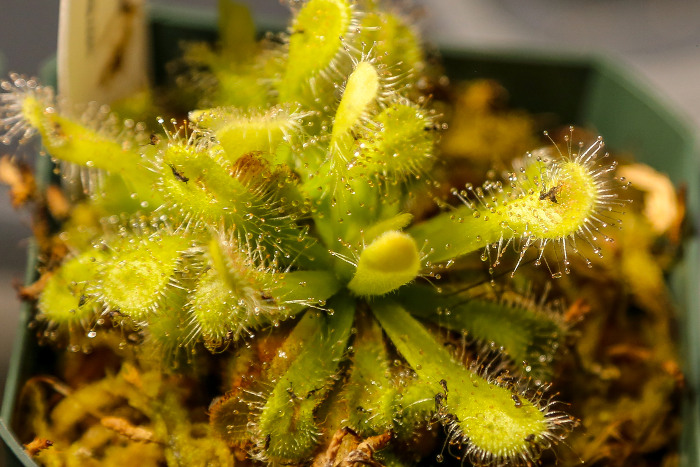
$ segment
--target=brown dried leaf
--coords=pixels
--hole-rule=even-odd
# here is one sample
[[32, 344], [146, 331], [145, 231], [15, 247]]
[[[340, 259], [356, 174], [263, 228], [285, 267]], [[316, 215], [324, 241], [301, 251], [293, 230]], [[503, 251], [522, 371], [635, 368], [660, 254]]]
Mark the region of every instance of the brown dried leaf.
[[31, 168], [26, 164], [17, 162], [9, 156], [3, 156], [0, 160], [0, 182], [7, 184], [10, 188], [10, 194], [13, 207], [17, 208], [36, 198], [36, 182]]
[[314, 460], [312, 467], [348, 467], [356, 465], [382, 466], [382, 463], [374, 459], [374, 452], [382, 449], [386, 447], [392, 438], [392, 433], [388, 432], [367, 438], [363, 440], [350, 427], [344, 427], [334, 433], [325, 452], [318, 455]]
[[352, 429], [346, 427], [336, 431], [330, 440], [326, 451], [318, 455], [314, 460], [312, 467], [319, 467], [332, 466], [334, 463], [344, 438], [349, 434], [355, 437], [357, 436]]
[[136, 426], [124, 418], [108, 416], [100, 419], [101, 425], [116, 432], [121, 435], [126, 437], [133, 441], [140, 442], [157, 442], [153, 431], [142, 426]]
[[677, 387], [681, 390], [685, 388], [685, 377], [677, 361], [671, 360], [665, 360], [661, 365], [662, 370], [673, 378], [675, 382]]
[[627, 344], [620, 344], [608, 347], [606, 352], [609, 357], [626, 359], [632, 361], [639, 361], [644, 362], [648, 361], [652, 358], [653, 354], [651, 349], [644, 347]]
[[140, 372], [135, 366], [128, 362], [124, 362], [122, 365], [121, 375], [124, 380], [128, 383], [139, 389], [143, 389], [143, 383]]
[[50, 185], [46, 191], [46, 201], [49, 211], [54, 218], [58, 220], [64, 220], [70, 215], [71, 205], [62, 190], [57, 185]]
[[20, 284], [16, 284], [15, 287], [19, 299], [25, 301], [33, 301], [37, 300], [44, 288], [49, 279], [53, 274], [52, 272], [46, 272], [40, 276], [38, 280], [31, 284], [26, 286]]
[[643, 214], [657, 234], [661, 234], [669, 230], [677, 221], [680, 209], [675, 189], [667, 175], [658, 172], [649, 166], [641, 163], [636, 163], [621, 167], [617, 173], [632, 183], [634, 187], [644, 192], [644, 203]]
[[565, 311], [564, 318], [566, 324], [571, 325], [579, 322], [583, 320], [587, 314], [591, 311], [591, 307], [583, 298], [579, 298]]
[[51, 440], [39, 437], [35, 437], [32, 441], [24, 445], [25, 450], [30, 456], [34, 456], [40, 452], [50, 447], [54, 444]]

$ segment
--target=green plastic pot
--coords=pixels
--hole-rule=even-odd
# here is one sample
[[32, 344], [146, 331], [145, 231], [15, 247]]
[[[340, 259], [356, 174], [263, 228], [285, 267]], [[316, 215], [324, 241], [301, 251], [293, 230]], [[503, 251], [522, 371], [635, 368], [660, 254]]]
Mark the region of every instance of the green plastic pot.
[[[668, 174], [675, 184], [687, 186], [689, 219], [696, 230], [700, 223], [700, 148], [693, 129], [650, 90], [632, 76], [604, 58], [584, 55], [574, 56], [519, 50], [500, 51], [467, 49], [449, 49], [441, 51], [447, 74], [452, 80], [492, 78], [500, 82], [510, 93], [512, 105], [532, 112], [556, 115], [560, 123], [569, 123], [593, 129], [604, 136], [609, 147], [634, 154], [638, 160]], [[698, 389], [700, 385], [700, 343], [697, 338], [700, 331], [700, 294], [697, 286], [700, 276], [700, 243], [696, 235], [686, 241], [683, 258], [675, 268], [669, 279], [679, 310], [679, 330], [682, 362], [688, 388], [683, 401], [683, 434], [680, 447], [682, 467], [700, 467], [700, 410]], [[36, 466], [13, 435], [11, 427], [21, 422], [22, 414], [16, 411], [17, 395], [29, 375], [50, 371], [55, 358], [49, 349], [39, 347], [28, 326], [33, 314], [32, 306], [23, 304], [0, 417], [0, 434], [5, 443], [3, 453], [7, 466]], [[169, 8], [152, 10], [150, 21], [154, 81], [160, 85], [166, 82], [165, 64], [179, 56], [179, 43], [183, 40], [213, 40], [216, 36], [216, 19], [212, 14], [199, 11]], [[30, 247], [29, 266], [36, 264], [36, 251]], [[51, 173], [47, 158], [42, 158], [45, 177]], [[33, 267], [28, 267], [27, 283], [34, 280]]]

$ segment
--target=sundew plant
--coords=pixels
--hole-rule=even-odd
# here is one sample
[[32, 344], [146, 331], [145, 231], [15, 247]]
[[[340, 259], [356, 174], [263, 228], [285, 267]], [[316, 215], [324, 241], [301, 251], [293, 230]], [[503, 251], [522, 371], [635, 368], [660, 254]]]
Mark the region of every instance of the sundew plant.
[[[71, 444], [79, 417], [90, 415], [101, 420], [94, 430], [116, 431], [131, 443], [116, 444], [100, 454], [104, 466], [138, 454], [140, 463], [232, 465], [235, 459], [278, 464], [412, 462], [426, 453], [403, 454], [396, 449], [429, 431], [446, 433], [449, 455], [480, 465], [530, 465], [567, 435], [576, 422], [551, 395], [552, 362], [568, 331], [555, 306], [526, 294], [469, 296], [474, 280], [463, 263], [476, 255], [484, 262], [486, 283], [524, 274], [536, 264], [554, 278], [569, 274], [571, 256], [599, 255], [608, 224], [617, 224], [617, 184], [601, 138], [579, 145], [573, 132], [548, 150], [527, 153], [503, 179], [447, 189], [434, 170], [441, 162], [437, 144], [443, 123], [430, 95], [435, 76], [413, 27], [401, 15], [372, 1], [313, 0], [293, 3], [293, 18], [286, 32], [257, 41], [248, 16], [235, 5], [222, 1], [218, 46], [190, 45], [183, 60], [190, 70], [179, 78], [181, 98], [194, 108], [185, 117], [152, 118], [141, 124], [96, 106], [80, 110], [56, 97], [50, 89], [16, 74], [2, 84], [0, 103], [3, 142], [27, 141], [39, 136], [47, 154], [69, 175], [65, 184], [82, 189], [53, 244], [61, 244], [63, 254], [44, 257], [36, 320], [43, 338], [75, 352], [88, 345], [112, 347], [121, 359], [116, 371], [66, 397], [53, 411], [54, 424], [34, 423], [37, 433], [55, 444], [38, 455], [45, 464], [60, 465], [80, 450]], [[218, 364], [221, 393], [197, 419], [184, 401], [182, 378], [194, 378], [203, 386]], [[453, 344], [456, 335], [486, 350], [478, 357]], [[508, 256], [516, 266], [498, 266]]]

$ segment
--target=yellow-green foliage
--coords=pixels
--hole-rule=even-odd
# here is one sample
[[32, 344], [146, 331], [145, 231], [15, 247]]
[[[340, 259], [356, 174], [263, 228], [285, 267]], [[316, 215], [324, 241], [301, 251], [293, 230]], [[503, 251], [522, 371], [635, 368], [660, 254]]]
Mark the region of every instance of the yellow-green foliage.
[[[198, 67], [188, 78], [196, 107], [185, 121], [159, 119], [152, 131], [127, 119], [123, 127], [76, 118], [67, 104], [58, 106], [50, 91], [17, 78], [4, 84], [0, 111], [10, 139], [38, 133], [51, 158], [81, 166], [92, 182], [64, 236], [74, 250], [49, 278], [39, 300], [39, 319], [56, 329], [94, 336], [122, 332], [132, 341], [137, 361], [158, 362], [168, 374], [184, 354], [195, 369], [202, 353], [235, 351], [237, 380], [223, 385], [225, 396], [212, 405], [212, 425], [190, 420], [180, 392], [155, 371], [142, 375], [158, 388], [142, 398], [121, 377], [104, 379], [72, 394], [55, 410], [57, 433], [73, 428], [78, 419], [108, 409], [103, 402], [120, 396], [143, 413], [171, 465], [231, 464], [228, 447], [245, 450], [249, 456], [274, 463], [308, 463], [330, 435], [322, 429], [350, 426], [365, 436], [393, 431], [407, 440], [432, 420], [446, 425], [451, 443], [463, 446], [470, 459], [480, 464], [530, 463], [572, 423], [568, 417], [552, 410], [542, 393], [532, 393], [458, 360], [410, 311], [449, 330], [467, 332], [474, 341], [502, 348], [515, 373], [525, 359], [539, 378], [549, 379], [547, 368], [565, 330], [558, 319], [501, 301], [465, 303], [443, 297], [442, 291], [467, 288], [468, 280], [449, 269], [476, 251], [495, 268], [509, 244], [516, 244], [518, 265], [532, 244], [541, 263], [552, 242], [563, 260], [553, 276], [569, 271], [568, 251], [577, 249], [576, 241], [594, 245], [608, 221], [601, 213], [616, 205], [601, 139], [587, 147], [569, 143], [562, 157], [528, 155], [506, 179], [453, 190], [456, 207], [426, 219], [411, 214], [432, 201], [427, 193], [441, 184], [430, 175], [439, 153], [436, 149], [439, 118], [423, 89], [429, 88], [420, 41], [409, 23], [372, 1], [310, 0], [296, 4], [290, 28], [275, 41], [256, 42], [249, 16], [227, 0], [221, 0], [220, 46], [192, 46], [185, 61]], [[245, 346], [268, 337], [298, 319], [285, 344], [246, 351]], [[121, 385], [95, 403], [81, 400], [112, 380]], [[331, 406], [350, 411], [346, 418], [317, 416]], [[446, 308], [466, 316], [441, 319]], [[437, 286], [427, 292], [420, 279], [429, 278]], [[113, 458], [128, 459], [133, 453], [127, 448]], [[90, 220], [85, 230], [75, 225], [78, 218]], [[360, 334], [353, 344], [355, 315]]]
[[387, 231], [366, 247], [361, 253], [353, 279], [348, 284], [348, 288], [354, 293], [367, 296], [376, 295], [382, 295], [393, 291], [415, 278], [420, 271], [420, 256], [415, 240], [407, 234], [397, 231]]
[[61, 269], [49, 278], [38, 303], [38, 309], [43, 319], [48, 320], [58, 326], [67, 326], [78, 325], [87, 329], [94, 317], [97, 305], [94, 297], [89, 294], [90, 283], [96, 280], [96, 275], [99, 271], [105, 255], [99, 251], [91, 249], [70, 260], [65, 261]]

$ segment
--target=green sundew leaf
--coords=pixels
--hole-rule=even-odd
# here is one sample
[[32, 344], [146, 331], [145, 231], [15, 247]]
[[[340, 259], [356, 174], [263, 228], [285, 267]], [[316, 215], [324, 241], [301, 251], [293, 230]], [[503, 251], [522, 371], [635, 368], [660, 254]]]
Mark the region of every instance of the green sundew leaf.
[[398, 407], [397, 400], [397, 391], [393, 381], [389, 378], [390, 374], [387, 354], [384, 344], [381, 330], [376, 321], [367, 316], [368, 323], [364, 323], [353, 343], [354, 350], [353, 365], [341, 397], [348, 406], [348, 425], [364, 437], [378, 434], [393, 430]]
[[257, 267], [252, 256], [244, 249], [239, 249], [236, 243], [223, 241], [220, 237], [214, 237], [208, 242], [207, 256], [212, 269], [211, 274], [218, 275], [224, 287], [228, 289], [243, 302], [250, 303], [256, 300], [255, 295], [265, 288], [270, 280], [265, 281], [265, 276], [269, 274], [264, 269]]
[[312, 311], [303, 314], [277, 351], [275, 357], [270, 364], [264, 373], [263, 379], [267, 381], [276, 381], [286, 373], [290, 367], [304, 351], [309, 342], [313, 340], [315, 335], [318, 331], [318, 316], [316, 312]]
[[[393, 230], [397, 231], [410, 224], [413, 215], [406, 213], [397, 213], [398, 207], [386, 206], [379, 202], [375, 203], [384, 208], [376, 211], [364, 212], [360, 211], [359, 216], [357, 211], [353, 211], [352, 216], [345, 216], [342, 223], [343, 229], [338, 224], [326, 218], [315, 217], [317, 231], [330, 250], [352, 257], [356, 254], [346, 245], [367, 245], [386, 232]], [[350, 281], [355, 271], [354, 265], [336, 258], [335, 265], [331, 263], [326, 266], [333, 269], [338, 277], [345, 281]], [[377, 222], [370, 222], [375, 218], [384, 219]], [[339, 238], [343, 238], [343, 242], [336, 241]], [[332, 237], [335, 232], [336, 237]]]
[[180, 97], [183, 93], [198, 104], [184, 107], [188, 109], [215, 106], [233, 106], [245, 109], [267, 107], [272, 104], [273, 96], [271, 81], [277, 81], [284, 70], [282, 46], [266, 39], [258, 43], [256, 39], [256, 28], [249, 9], [246, 5], [229, 0], [219, 0], [219, 43], [215, 50], [207, 44], [199, 43], [189, 44], [185, 51], [185, 61], [193, 68], [188, 85], [180, 87]]
[[535, 196], [520, 196], [503, 208], [503, 215], [507, 217], [509, 226], [517, 233], [528, 233], [536, 238], [554, 239], [568, 236], [579, 230], [597, 209], [602, 193], [598, 192], [604, 181], [596, 179], [603, 177], [606, 172], [601, 172], [585, 159], [563, 159], [548, 163], [543, 171], [539, 169], [540, 161], [527, 162], [526, 172], [528, 179], [520, 184], [523, 189], [533, 190]]
[[332, 301], [330, 305], [334, 310], [333, 315], [317, 314], [313, 315], [316, 331], [286, 372], [276, 383], [274, 388], [263, 408], [257, 423], [257, 436], [259, 445], [263, 446], [265, 455], [273, 462], [298, 462], [308, 459], [314, 450], [321, 431], [314, 417], [315, 408], [321, 403], [332, 386], [340, 361], [343, 357], [353, 321], [355, 304], [347, 298], [340, 298]]
[[420, 271], [420, 254], [415, 241], [408, 234], [397, 231], [388, 231], [377, 238], [362, 251], [352, 280], [348, 284], [348, 289], [358, 295], [368, 296], [375, 295], [383, 295], [390, 292], [415, 279]]
[[[392, 12], [380, 11], [366, 11], [361, 20], [361, 27], [357, 42], [369, 44], [373, 44], [372, 50], [374, 55], [382, 58], [382, 62], [390, 68], [395, 76], [411, 73], [421, 69], [424, 58], [423, 50], [415, 31], [404, 19]], [[416, 77], [405, 77], [409, 79]]]
[[168, 292], [160, 304], [156, 313], [147, 317], [146, 339], [140, 346], [143, 350], [142, 354], [144, 359], [154, 359], [170, 368], [176, 368], [188, 361], [192, 357], [186, 352], [192, 349], [194, 342], [191, 341], [190, 328], [191, 317], [187, 305], [189, 297], [185, 291], [194, 287], [191, 278], [178, 278], [180, 285], [184, 290], [174, 288]]
[[321, 72], [328, 70], [336, 57], [342, 50], [341, 37], [348, 35], [353, 18], [351, 5], [348, 1], [340, 0], [309, 0], [299, 11], [292, 22], [288, 56], [286, 68], [280, 88], [280, 102], [297, 102], [302, 100], [304, 91], [312, 80], [316, 79]]
[[348, 77], [342, 97], [337, 109], [333, 125], [332, 141], [338, 135], [345, 134], [352, 129], [373, 106], [376, 101], [380, 86], [380, 82], [378, 73], [373, 64], [367, 61], [362, 61], [357, 64], [352, 72]]
[[283, 140], [290, 142], [291, 136], [298, 136], [301, 132], [300, 127], [306, 114], [299, 112], [289, 105], [283, 105], [274, 107], [263, 112], [245, 112], [235, 108], [217, 108], [193, 111], [189, 115], [189, 119], [200, 127], [212, 130], [225, 152], [228, 161], [234, 162], [245, 154], [253, 152], [262, 152], [267, 158], [276, 153], [277, 147]]
[[70, 216], [62, 225], [61, 239], [67, 245], [70, 250], [77, 251], [88, 251], [92, 246], [95, 240], [104, 233], [104, 228], [100, 222], [100, 220], [108, 216], [109, 212], [104, 210], [99, 203], [87, 202], [86, 200], [72, 204]]
[[[289, 147], [289, 149], [284, 148], [285, 145], [280, 145], [276, 159], [286, 161], [290, 168], [300, 176], [302, 185], [308, 197], [316, 200], [329, 193], [329, 187], [327, 183], [331, 180], [329, 169], [327, 154], [327, 145], [319, 143], [319, 140], [325, 142], [330, 136], [327, 126], [319, 135], [315, 135], [316, 141], [312, 144], [304, 145], [302, 142], [302, 147]], [[322, 178], [319, 182], [318, 178]]]
[[223, 440], [231, 447], [244, 446], [250, 438], [248, 423], [254, 410], [248, 396], [251, 392], [255, 393], [259, 386], [267, 383], [259, 374], [262, 369], [262, 362], [259, 356], [259, 350], [260, 340], [252, 341], [250, 346], [238, 346], [227, 359], [223, 377], [222, 387], [228, 389], [224, 395], [214, 398], [208, 409], [209, 418], [212, 434]]
[[319, 270], [324, 269], [328, 271], [332, 271], [333, 258], [327, 248], [309, 233], [299, 235], [299, 241], [304, 241], [303, 250], [294, 260], [293, 264], [299, 269]]
[[48, 153], [54, 158], [86, 167], [100, 169], [122, 177], [130, 190], [143, 200], [158, 207], [160, 198], [155, 194], [153, 188], [156, 178], [146, 167], [136, 142], [132, 141], [121, 142], [83, 125], [75, 120], [56, 112], [45, 112], [45, 106], [35, 98], [27, 97], [23, 106], [24, 116], [27, 121], [38, 130], [42, 138], [42, 142]]
[[223, 58], [230, 61], [239, 62], [250, 59], [251, 55], [256, 51], [256, 28], [249, 8], [244, 4], [229, 0], [218, 0], [218, 26], [220, 46], [220, 52]]
[[112, 174], [108, 174], [101, 178], [97, 196], [94, 196], [92, 202], [93, 206], [101, 208], [105, 213], [133, 214], [144, 215], [153, 211], [162, 205], [163, 199], [158, 193], [151, 190], [153, 195], [146, 199], [140, 195], [133, 196], [134, 192], [126, 181], [121, 176]]
[[[336, 185], [337, 180], [334, 174], [327, 173], [325, 177], [321, 175], [310, 181], [328, 190], [325, 197], [316, 201], [316, 208], [313, 213], [316, 231], [328, 250], [340, 253], [353, 255], [347, 249], [347, 245], [351, 244], [356, 248], [363, 244], [363, 234], [377, 225], [379, 229], [396, 230], [400, 228], [388, 229], [390, 220], [400, 215], [403, 206], [402, 202], [406, 197], [400, 186], [381, 187], [371, 178], [357, 174], [356, 178], [344, 180], [334, 191], [328, 188]], [[339, 276], [350, 279], [353, 271], [339, 271]], [[304, 191], [314, 193], [310, 182], [303, 186]], [[373, 236], [383, 232], [374, 231], [369, 234]], [[342, 269], [347, 269], [345, 265], [337, 264]], [[397, 226], [401, 224], [401, 219], [397, 218]], [[368, 243], [367, 237], [364, 237], [364, 244]], [[380, 223], [388, 220], [386, 226]]]
[[463, 442], [467, 440], [478, 453], [476, 458], [491, 459], [501, 462], [511, 459], [530, 458], [537, 443], [547, 443], [550, 436], [550, 427], [545, 413], [532, 402], [508, 389], [492, 383], [454, 361], [444, 347], [406, 311], [398, 304], [389, 300], [383, 300], [373, 304], [372, 308], [383, 329], [399, 352], [422, 379], [431, 386], [435, 394], [442, 393], [444, 397], [436, 402], [440, 409], [438, 413], [446, 415], [454, 441]]
[[417, 377], [414, 377], [401, 382], [401, 389], [396, 401], [398, 406], [395, 427], [395, 433], [398, 439], [403, 440], [409, 440], [413, 438], [418, 429], [427, 425], [433, 420], [435, 409], [435, 392], [433, 387], [425, 381]]
[[488, 245], [520, 237], [529, 244], [539, 242], [540, 247], [551, 241], [560, 241], [599, 228], [592, 220], [600, 206], [606, 203], [607, 192], [615, 185], [606, 174], [612, 169], [597, 167], [596, 153], [603, 147], [600, 139], [586, 150], [587, 157], [580, 156], [548, 162], [546, 166], [539, 160], [527, 160], [519, 175], [512, 174], [510, 188], [505, 188], [499, 183], [486, 183], [484, 190], [480, 188], [464, 194], [467, 204], [412, 227], [409, 231], [421, 245], [425, 243], [429, 247], [428, 261], [441, 262], [475, 251]]
[[[228, 284], [216, 270], [210, 269], [201, 275], [191, 295], [189, 310], [195, 323], [196, 336], [201, 336], [208, 348], [217, 349], [229, 340], [237, 340], [247, 329], [250, 319], [248, 315], [249, 311], [243, 298], [237, 296], [231, 289]], [[251, 293], [255, 293], [254, 289]]]
[[[184, 218], [190, 217], [201, 221], [207, 224], [215, 225], [223, 219], [229, 217], [236, 207], [235, 202], [227, 197], [234, 191], [231, 186], [235, 183], [222, 165], [209, 156], [208, 151], [200, 151], [193, 147], [178, 142], [169, 144], [163, 155], [163, 163], [160, 176], [160, 188], [173, 209], [179, 210]], [[242, 187], [238, 187], [241, 193], [246, 194]]]
[[413, 215], [409, 213], [401, 213], [384, 220], [378, 222], [366, 229], [362, 235], [362, 238], [365, 243], [370, 243], [382, 234], [391, 230], [401, 230], [411, 223]]
[[213, 94], [204, 100], [200, 101], [198, 105], [192, 107], [200, 107], [216, 105], [221, 106], [232, 106], [253, 109], [262, 107], [270, 104], [270, 94], [271, 90], [259, 76], [260, 72], [257, 68], [252, 67], [249, 69], [245, 68], [237, 72], [233, 72], [229, 70], [215, 70], [217, 86]]
[[231, 447], [244, 446], [249, 439], [248, 424], [251, 414], [250, 404], [237, 390], [215, 399], [208, 411], [210, 415], [210, 424], [214, 435], [223, 440]]
[[274, 280], [273, 275], [265, 270], [256, 266], [253, 259], [247, 251], [238, 249], [236, 242], [223, 242], [218, 236], [209, 240], [207, 252], [208, 266], [198, 277], [188, 306], [192, 316], [192, 330], [191, 339], [195, 342], [202, 338], [209, 349], [216, 349], [231, 341], [235, 341], [250, 330], [272, 322], [277, 322], [288, 317], [288, 312], [274, 301], [268, 290]]
[[374, 118], [375, 122], [381, 126], [383, 130], [369, 136], [361, 155], [360, 169], [372, 174], [378, 174], [388, 179], [387, 181], [398, 180], [402, 181], [411, 179], [415, 176], [424, 174], [432, 167], [436, 132], [431, 130], [433, 123], [429, 115], [423, 110], [407, 103], [395, 103], [385, 109]]
[[563, 320], [553, 312], [536, 304], [534, 299], [512, 294], [510, 301], [505, 297], [500, 301], [472, 298], [451, 294], [447, 296], [430, 287], [415, 286], [402, 291], [398, 299], [414, 316], [431, 321], [453, 331], [464, 332], [472, 339], [485, 344], [495, 343], [495, 348], [501, 348], [503, 352], [512, 363], [514, 370], [540, 381], [550, 381], [552, 377], [552, 359], [563, 342], [566, 332]]
[[[319, 205], [324, 199], [336, 197], [340, 191], [339, 178], [339, 173], [345, 169], [332, 164], [332, 160], [328, 156], [328, 145], [314, 144], [305, 148], [301, 153], [297, 154], [293, 153], [291, 162], [294, 169], [301, 177], [301, 188], [308, 198], [315, 200]], [[329, 134], [323, 133], [323, 138], [329, 137]], [[328, 209], [324, 207], [322, 215], [326, 213]]]
[[[269, 80], [264, 79], [280, 73], [283, 65], [274, 53], [263, 53], [257, 45], [243, 52], [249, 55], [249, 59], [242, 61], [229, 60], [226, 56], [212, 50], [208, 44], [195, 43], [186, 45], [184, 61], [195, 70], [189, 78], [188, 82], [177, 89], [177, 95], [172, 98], [178, 102], [183, 111], [199, 108], [223, 106], [231, 106], [247, 109], [266, 107], [270, 105], [270, 93], [272, 89]], [[207, 70], [203, 74], [201, 70]]]
[[127, 96], [126, 96], [110, 103], [110, 109], [116, 114], [132, 120], [136, 122], [148, 122], [153, 119], [153, 115], [158, 115], [163, 113], [162, 108], [158, 107], [154, 94], [154, 90], [150, 88], [146, 88]]
[[68, 260], [49, 278], [39, 298], [38, 304], [39, 318], [61, 327], [77, 325], [86, 328], [93, 317], [98, 307], [94, 296], [88, 292], [90, 282], [95, 280], [95, 276], [102, 267], [105, 254], [92, 248], [78, 256]]
[[[489, 213], [482, 216], [480, 210], [474, 211], [470, 206], [462, 206], [453, 210], [438, 215], [426, 221], [413, 226], [407, 230], [416, 240], [419, 245], [426, 245], [427, 259], [433, 262], [443, 262], [479, 250], [492, 243], [497, 242], [504, 229], [497, 223], [490, 221]], [[507, 232], [509, 238], [511, 233]]]
[[267, 162], [254, 154], [248, 154], [240, 158], [232, 165], [228, 165], [223, 161], [215, 160], [217, 147], [199, 147], [195, 144], [176, 142], [170, 144], [163, 154], [163, 160], [160, 170], [160, 189], [166, 198], [171, 211], [178, 213], [182, 221], [204, 224], [216, 229], [220, 227], [233, 228], [240, 244], [250, 245], [250, 249], [262, 262], [272, 262], [278, 254], [282, 262], [291, 261], [293, 256], [307, 247], [311, 241], [294, 222], [303, 215], [303, 210], [308, 208], [298, 201], [276, 196], [280, 188], [292, 183], [290, 172], [272, 171]]
[[280, 276], [271, 288], [271, 293], [293, 313], [300, 311], [310, 305], [325, 306], [327, 300], [334, 295], [340, 290], [341, 284], [331, 271], [325, 270], [311, 270], [307, 271], [296, 271], [280, 274]]
[[274, 153], [271, 158], [273, 165], [286, 165], [291, 170], [297, 170], [295, 156], [297, 155], [290, 144], [282, 143], [277, 146]]
[[257, 268], [249, 258], [236, 251], [224, 251], [218, 241], [212, 240], [209, 244], [209, 260], [212, 267], [201, 274], [192, 292], [189, 307], [192, 317], [190, 340], [194, 343], [201, 338], [210, 349], [216, 349], [230, 341], [235, 341], [255, 329], [274, 324], [292, 317], [310, 306], [325, 306], [326, 300], [340, 289], [339, 281], [329, 271], [297, 271], [285, 273], [275, 273]]
[[157, 310], [162, 300], [167, 294], [184, 251], [190, 247], [188, 238], [177, 235], [159, 235], [150, 238], [128, 237], [112, 245], [113, 253], [102, 269], [98, 282], [93, 290], [95, 294], [99, 293], [99, 298], [109, 309], [116, 310], [137, 322], [147, 320], [149, 316]]
[[[347, 164], [353, 157], [355, 138], [351, 131], [360, 124], [368, 119], [372, 111], [376, 106], [381, 85], [379, 75], [374, 65], [367, 61], [360, 61], [349, 75], [345, 84], [342, 96], [335, 113], [329, 147], [329, 163], [330, 172], [338, 178], [342, 178], [348, 169]], [[338, 183], [338, 179], [333, 182]]]
[[[215, 434], [232, 446], [244, 445], [250, 441], [251, 431], [249, 423], [258, 411], [259, 400], [256, 394], [269, 394], [272, 386], [271, 381], [275, 381], [283, 375], [318, 330], [317, 320], [313, 313], [306, 313], [296, 324], [280, 346], [276, 348], [274, 335], [259, 336], [250, 346], [239, 346], [227, 366], [227, 372], [224, 378], [234, 388], [215, 401], [209, 409], [211, 426]], [[274, 358], [269, 362], [261, 362], [259, 355], [263, 353], [274, 353]]]

